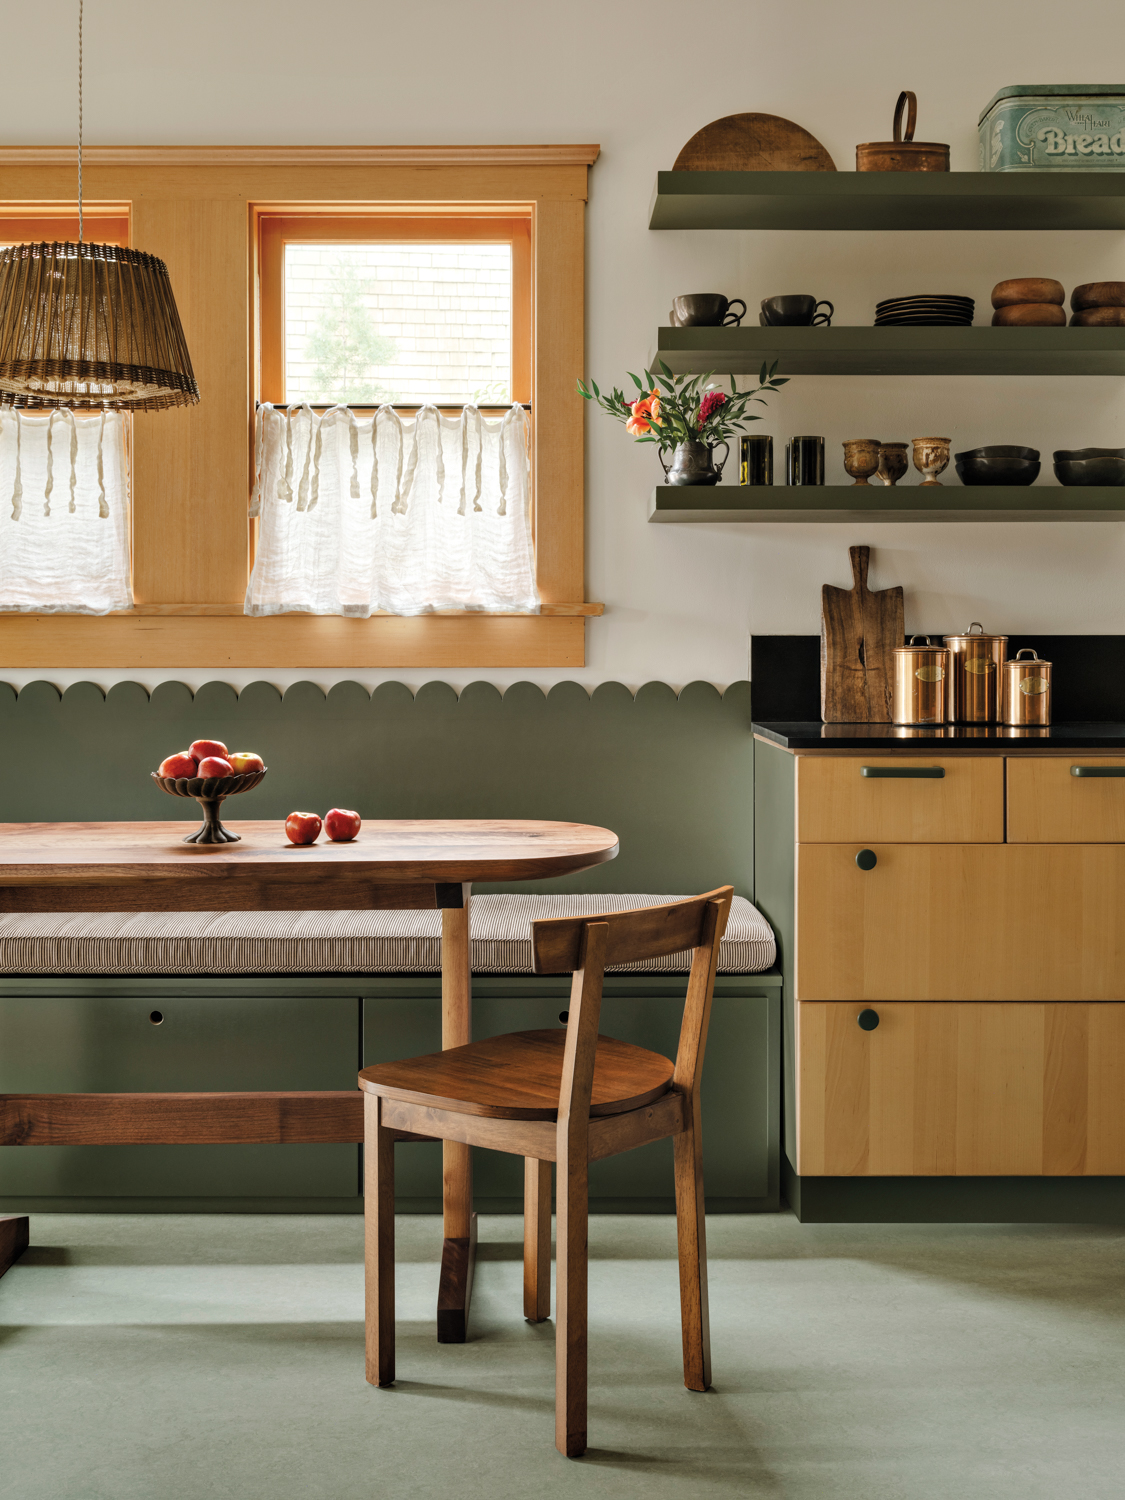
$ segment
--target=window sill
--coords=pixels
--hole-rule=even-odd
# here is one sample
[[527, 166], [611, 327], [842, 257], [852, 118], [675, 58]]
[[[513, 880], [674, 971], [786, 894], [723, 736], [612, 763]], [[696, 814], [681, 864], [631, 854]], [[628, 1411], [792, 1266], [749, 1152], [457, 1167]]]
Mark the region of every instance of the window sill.
[[[593, 617], [602, 615], [605, 607], [603, 603], [543, 603], [537, 614], [529, 611], [499, 611], [489, 612], [461, 610], [432, 611], [420, 616], [404, 616], [385, 611], [373, 612], [371, 619], [440, 618], [467, 620], [489, 618]], [[137, 605], [130, 611], [115, 612], [115, 617], [142, 616], [168, 616], [245, 617], [241, 604], [190, 604], [149, 604]], [[343, 618], [331, 616], [310, 616], [300, 611], [276, 616], [255, 618]]]
[[145, 605], [127, 613], [103, 616], [0, 614], [0, 658], [9, 669], [162, 670], [174, 668], [351, 670], [399, 668], [578, 668], [585, 664], [584, 643], [585, 617], [603, 612], [602, 604], [555, 604], [536, 615], [436, 614], [409, 616], [378, 615], [365, 619], [295, 614], [258, 618], [244, 616], [236, 605]]

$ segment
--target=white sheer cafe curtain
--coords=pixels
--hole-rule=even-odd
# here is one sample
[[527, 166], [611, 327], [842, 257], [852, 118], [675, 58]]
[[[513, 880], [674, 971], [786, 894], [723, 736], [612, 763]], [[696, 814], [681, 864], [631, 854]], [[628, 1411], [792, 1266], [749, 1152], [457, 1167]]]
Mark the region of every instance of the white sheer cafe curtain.
[[305, 404], [281, 409], [263, 403], [256, 423], [256, 486], [250, 513], [260, 517], [256, 556], [246, 595], [245, 613], [258, 616], [291, 611], [365, 617], [378, 610], [408, 616], [434, 610], [539, 611], [531, 525], [528, 415], [516, 405], [498, 419], [487, 419], [472, 405], [450, 418], [429, 405], [405, 420], [390, 405], [363, 419], [343, 405], [318, 414]]
[[132, 608], [130, 571], [129, 456], [130, 418], [121, 412], [79, 413], [64, 410], [40, 414], [0, 409], [0, 611], [100, 614]]

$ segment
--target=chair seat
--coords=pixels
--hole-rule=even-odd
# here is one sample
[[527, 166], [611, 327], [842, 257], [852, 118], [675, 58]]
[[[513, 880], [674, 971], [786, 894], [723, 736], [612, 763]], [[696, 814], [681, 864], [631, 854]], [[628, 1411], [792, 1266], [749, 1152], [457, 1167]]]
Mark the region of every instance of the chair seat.
[[[367, 1092], [402, 1101], [437, 1107], [464, 1114], [512, 1120], [557, 1120], [566, 1035], [565, 1027], [499, 1035], [476, 1043], [410, 1059], [372, 1066], [359, 1072], [360, 1086]], [[599, 1035], [594, 1070], [590, 1116], [617, 1115], [652, 1102], [670, 1090], [675, 1065], [666, 1057], [637, 1046]]]

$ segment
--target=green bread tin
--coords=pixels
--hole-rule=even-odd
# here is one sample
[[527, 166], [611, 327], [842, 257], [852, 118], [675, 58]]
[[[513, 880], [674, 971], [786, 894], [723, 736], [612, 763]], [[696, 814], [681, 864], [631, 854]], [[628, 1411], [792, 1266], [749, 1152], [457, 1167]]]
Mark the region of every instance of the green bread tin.
[[1060, 170], [1069, 171], [1125, 171], [1125, 84], [1012, 85], [999, 90], [979, 117], [980, 171], [988, 172]]

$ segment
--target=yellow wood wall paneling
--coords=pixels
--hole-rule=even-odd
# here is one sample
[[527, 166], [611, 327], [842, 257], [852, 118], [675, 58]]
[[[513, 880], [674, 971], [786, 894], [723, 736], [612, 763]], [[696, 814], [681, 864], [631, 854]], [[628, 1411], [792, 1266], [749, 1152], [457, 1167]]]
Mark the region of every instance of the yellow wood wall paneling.
[[577, 390], [577, 381], [584, 373], [584, 202], [540, 202], [535, 218], [535, 333], [534, 370], [536, 541], [537, 580], [542, 598], [551, 601], [584, 597], [584, 402]]
[[[288, 205], [331, 204], [343, 211], [369, 204], [533, 204], [536, 216], [535, 474], [538, 577], [545, 604], [571, 608], [584, 604], [583, 405], [574, 387], [583, 365], [584, 210], [588, 167], [597, 147], [527, 148], [87, 148], [85, 186], [88, 201], [132, 206], [132, 244], [167, 261], [203, 398], [199, 408], [139, 416], [134, 425], [134, 571], [137, 602], [152, 614], [126, 617], [0, 616], [0, 657], [8, 667], [357, 667], [580, 666], [584, 663], [583, 617], [461, 615], [355, 621], [296, 615], [257, 620], [215, 617], [215, 610], [238, 607], [244, 595], [248, 564], [247, 481], [251, 460], [249, 206], [283, 211]], [[65, 150], [0, 147], [0, 202], [51, 209], [74, 203], [75, 161]], [[193, 605], [206, 612], [195, 620], [181, 613]]]
[[199, 406], [138, 415], [134, 420], [134, 597], [138, 603], [240, 603], [244, 597], [248, 572], [247, 529], [247, 468], [249, 401], [248, 310], [246, 274], [247, 213], [238, 201], [182, 201], [146, 198], [134, 205], [134, 243], [166, 261], [201, 394]]
[[798, 1102], [798, 1171], [804, 1175], [1115, 1175], [1125, 1172], [1125, 1113], [1121, 1106], [1120, 1068], [1125, 1061], [1125, 1006], [1118, 1004], [879, 1004], [879, 1028], [867, 1033], [858, 1028], [855, 1004], [799, 1003], [800, 1064]]
[[1125, 843], [1125, 778], [1082, 778], [1071, 775], [1071, 765], [1112, 766], [1125, 767], [1125, 760], [1121, 757], [1074, 755], [1011, 757], [1007, 762], [1008, 842]]
[[[902, 842], [1002, 842], [1004, 838], [1004, 764], [1001, 757], [960, 758], [935, 755], [901, 756], [870, 756], [797, 757], [798, 838], [804, 842], [839, 842], [855, 840]], [[946, 774], [940, 779], [864, 778], [863, 767], [941, 767]]]
[[879, 862], [872, 871], [859, 871], [854, 862], [859, 845], [800, 844], [797, 853], [796, 999], [801, 1000], [1123, 1000], [1125, 991], [1125, 845], [1017, 845], [887, 844], [870, 842]]
[[165, 618], [131, 614], [104, 617], [8, 615], [0, 623], [0, 660], [32, 668], [53, 667], [71, 660], [88, 669], [247, 668], [361, 668], [454, 667], [469, 663], [478, 667], [577, 666], [583, 665], [583, 617], [515, 616], [380, 616], [367, 620], [330, 616], [285, 615], [262, 619], [244, 616]]

